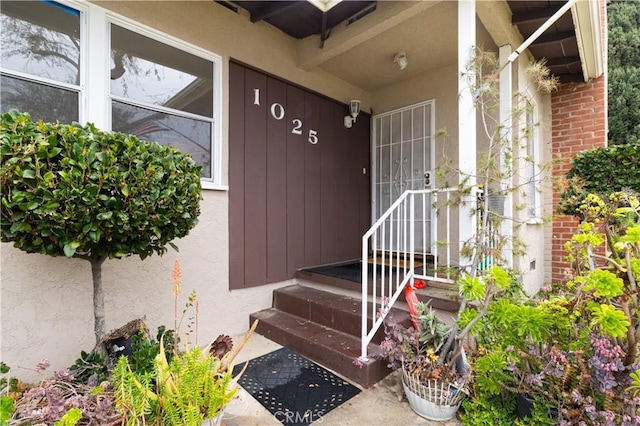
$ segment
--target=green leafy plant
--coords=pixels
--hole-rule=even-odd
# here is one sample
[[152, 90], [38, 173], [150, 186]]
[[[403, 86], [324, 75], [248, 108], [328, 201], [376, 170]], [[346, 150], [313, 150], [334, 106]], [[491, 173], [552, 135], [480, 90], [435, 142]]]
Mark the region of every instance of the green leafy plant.
[[459, 360], [463, 355], [463, 341], [475, 326], [485, 316], [494, 296], [511, 285], [511, 277], [500, 267], [495, 266], [474, 277], [464, 274], [459, 281], [462, 302], [458, 315], [458, 322], [450, 326], [444, 323], [427, 303], [418, 303], [416, 307], [418, 314], [417, 318], [418, 330], [405, 328], [402, 324], [385, 322], [385, 339], [380, 345], [380, 352], [374, 355], [377, 359], [385, 359], [391, 368], [402, 368], [409, 374], [419, 378], [422, 383], [431, 380], [441, 380], [451, 383], [465, 383], [469, 375], [469, 371], [460, 371]]
[[82, 417], [82, 412], [79, 408], [75, 407], [68, 411], [61, 419], [54, 424], [54, 426], [74, 426], [79, 422]]
[[436, 311], [427, 303], [422, 302], [417, 305], [418, 316], [418, 320], [420, 328], [420, 334], [419, 341], [422, 345], [426, 345], [437, 354], [445, 343], [450, 332], [451, 328], [438, 318]]
[[602, 197], [606, 197], [615, 192], [631, 189], [636, 192], [640, 191], [640, 144], [621, 144], [598, 148], [583, 151], [577, 154], [572, 161], [572, 167], [568, 173], [566, 187], [562, 192], [562, 199], [558, 206], [558, 211], [565, 214], [582, 218], [588, 217], [580, 208], [585, 202], [589, 194], [594, 194]]
[[174, 239], [184, 237], [196, 223], [200, 212], [200, 168], [190, 156], [170, 147], [143, 141], [132, 135], [101, 131], [92, 125], [33, 122], [28, 114], [11, 111], [0, 116], [0, 145], [1, 239], [26, 252], [86, 259], [91, 263], [94, 291], [95, 342], [101, 341], [104, 325], [104, 314], [101, 266], [106, 259], [137, 255], [144, 259], [154, 253], [162, 255]]
[[632, 381], [630, 386], [626, 389], [627, 391], [632, 393], [634, 397], [637, 397], [640, 392], [640, 370], [637, 370], [629, 374], [631, 381]]
[[3, 394], [0, 398], [0, 425], [4, 426], [11, 417], [15, 409], [14, 399]]
[[116, 406], [123, 414], [123, 419], [127, 425], [137, 425], [142, 424], [200, 426], [207, 419], [212, 419], [219, 415], [224, 408], [235, 396], [239, 390], [237, 380], [243, 372], [233, 376], [233, 370], [235, 357], [257, 325], [256, 321], [237, 350], [218, 358], [209, 345], [203, 349], [197, 346], [175, 355], [168, 361], [165, 346], [161, 337], [159, 354], [155, 358], [153, 372], [133, 372], [125, 356], [119, 358], [112, 376]]
[[164, 349], [170, 359], [174, 345], [174, 330], [167, 330], [165, 326], [161, 326], [157, 328], [156, 340], [152, 339], [145, 330], [141, 330], [132, 336], [132, 354], [128, 356], [129, 365], [132, 371], [139, 373], [149, 373], [153, 371], [155, 367], [155, 358], [160, 352], [160, 343], [164, 344]]
[[[640, 413], [637, 397], [640, 387], [638, 368], [639, 339], [638, 322], [640, 307], [638, 300], [638, 260], [640, 256], [640, 206], [634, 193], [613, 193], [605, 199], [593, 194], [588, 195], [589, 206], [584, 209], [593, 221], [583, 223], [567, 245], [568, 257], [575, 269], [573, 278], [566, 283], [547, 288], [534, 298], [523, 303], [500, 300], [493, 304], [483, 324], [492, 335], [478, 350], [474, 358], [475, 364], [473, 390], [480, 398], [503, 397], [506, 391], [524, 394], [535, 399], [531, 418], [518, 420], [513, 424], [545, 424], [551, 412], [555, 414], [555, 422], [569, 425], [632, 424]], [[613, 249], [610, 255], [601, 247], [605, 241], [601, 232], [605, 228]]]
[[8, 376], [11, 369], [5, 362], [0, 362], [0, 425], [4, 426], [8, 420], [12, 417], [12, 415], [15, 410], [15, 400], [21, 395], [19, 379]]
[[80, 357], [76, 359], [73, 365], [69, 369], [74, 375], [76, 380], [80, 381], [82, 383], [96, 385], [107, 379], [108, 373], [108, 369], [105, 357], [99, 352], [94, 350], [88, 353], [85, 351], [81, 351]]
[[[243, 372], [233, 375], [234, 360], [257, 326], [256, 320], [239, 346], [234, 349], [230, 336], [220, 335], [206, 347], [195, 346], [191, 348], [187, 339], [183, 351], [175, 350], [177, 341], [174, 331], [159, 326], [156, 340], [150, 337], [142, 318], [128, 323], [114, 332], [119, 338], [125, 334], [132, 339], [132, 354], [114, 360], [112, 355], [105, 359], [98, 352], [82, 353], [71, 369], [55, 372], [53, 377], [44, 379], [38, 384], [28, 389], [12, 406], [12, 398], [0, 401], [4, 416], [19, 424], [53, 424], [62, 426], [78, 424], [105, 425], [188, 425], [201, 426], [204, 420], [220, 416], [224, 408], [238, 392], [237, 380]], [[175, 279], [179, 274], [179, 262], [174, 267], [174, 295], [177, 305], [181, 282]], [[197, 324], [198, 304], [192, 292], [181, 315], [195, 307]], [[45, 359], [35, 370], [41, 374], [49, 365]], [[8, 367], [0, 363], [0, 371], [8, 372]], [[177, 306], [174, 313], [176, 320], [180, 314]]]
[[463, 410], [460, 414], [460, 418], [464, 425], [473, 426], [484, 426], [488, 425], [501, 426], [512, 426], [514, 421], [515, 413], [515, 395], [507, 395], [505, 399], [497, 395], [483, 393], [473, 394], [468, 398], [463, 401], [462, 406]]

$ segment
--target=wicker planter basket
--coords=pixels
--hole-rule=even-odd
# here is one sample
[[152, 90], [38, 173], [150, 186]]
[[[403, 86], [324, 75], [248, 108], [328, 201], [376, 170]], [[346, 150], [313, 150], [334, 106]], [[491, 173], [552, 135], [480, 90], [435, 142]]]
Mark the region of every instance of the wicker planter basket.
[[[402, 378], [403, 388], [408, 401], [411, 408], [420, 416], [430, 420], [448, 420], [454, 417], [461, 403], [468, 394], [467, 385], [469, 381], [461, 376], [459, 381], [450, 383], [439, 380], [429, 380], [425, 382], [409, 372], [403, 366], [402, 371]], [[469, 367], [464, 356], [458, 359], [458, 370], [462, 375], [467, 371]]]

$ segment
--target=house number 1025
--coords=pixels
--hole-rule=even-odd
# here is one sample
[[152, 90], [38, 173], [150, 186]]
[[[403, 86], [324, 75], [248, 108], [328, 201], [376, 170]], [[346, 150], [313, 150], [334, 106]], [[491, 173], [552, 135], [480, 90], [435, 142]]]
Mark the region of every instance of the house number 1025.
[[[277, 120], [281, 120], [285, 118], [285, 110], [284, 106], [279, 103], [275, 102], [270, 106], [270, 112], [273, 118]], [[298, 135], [303, 135], [303, 121], [297, 118], [296, 118], [291, 121], [293, 126], [291, 132], [292, 133]], [[313, 129], [308, 129], [308, 142], [315, 145], [319, 142], [318, 135], [317, 131]], [[254, 91], [254, 105], [260, 106], [260, 89], [255, 88]]]

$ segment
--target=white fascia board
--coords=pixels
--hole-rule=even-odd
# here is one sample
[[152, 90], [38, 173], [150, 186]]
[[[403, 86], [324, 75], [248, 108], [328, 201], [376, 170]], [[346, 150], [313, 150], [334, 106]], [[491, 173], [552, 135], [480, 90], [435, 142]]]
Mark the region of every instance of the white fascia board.
[[602, 35], [600, 25], [601, 20], [600, 9], [598, 0], [578, 0], [572, 7], [572, 14], [583, 71], [585, 81], [599, 77], [604, 73], [604, 68]]

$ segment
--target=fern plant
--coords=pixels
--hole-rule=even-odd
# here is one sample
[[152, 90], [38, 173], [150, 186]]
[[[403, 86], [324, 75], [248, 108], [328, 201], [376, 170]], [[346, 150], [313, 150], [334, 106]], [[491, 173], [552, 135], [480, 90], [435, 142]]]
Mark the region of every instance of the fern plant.
[[211, 350], [211, 344], [204, 348], [197, 346], [177, 354], [168, 360], [163, 337], [160, 341], [160, 350], [154, 361], [154, 371], [150, 373], [132, 370], [126, 356], [119, 359], [112, 376], [116, 405], [121, 412], [126, 426], [151, 425], [201, 426], [206, 419], [213, 419], [220, 415], [225, 407], [237, 394], [239, 390], [237, 382], [243, 371], [233, 376], [234, 359], [257, 326], [256, 320], [242, 342], [235, 351], [218, 358]]
[[125, 356], [121, 356], [118, 361], [113, 371], [111, 379], [113, 384], [115, 404], [118, 409], [123, 415], [124, 424], [131, 426], [142, 424], [143, 419], [149, 419], [144, 423], [156, 424], [157, 419], [158, 395], [153, 392], [153, 374], [136, 373], [132, 371]]
[[234, 382], [231, 369], [220, 371], [222, 361], [207, 353], [198, 347], [194, 348], [175, 358], [167, 365], [161, 357], [157, 360], [159, 372], [164, 369], [168, 374], [163, 376], [158, 383], [158, 391], [164, 419], [166, 424], [185, 425], [199, 425], [207, 418], [214, 418], [220, 413], [221, 409], [229, 403], [238, 392], [238, 388]]

